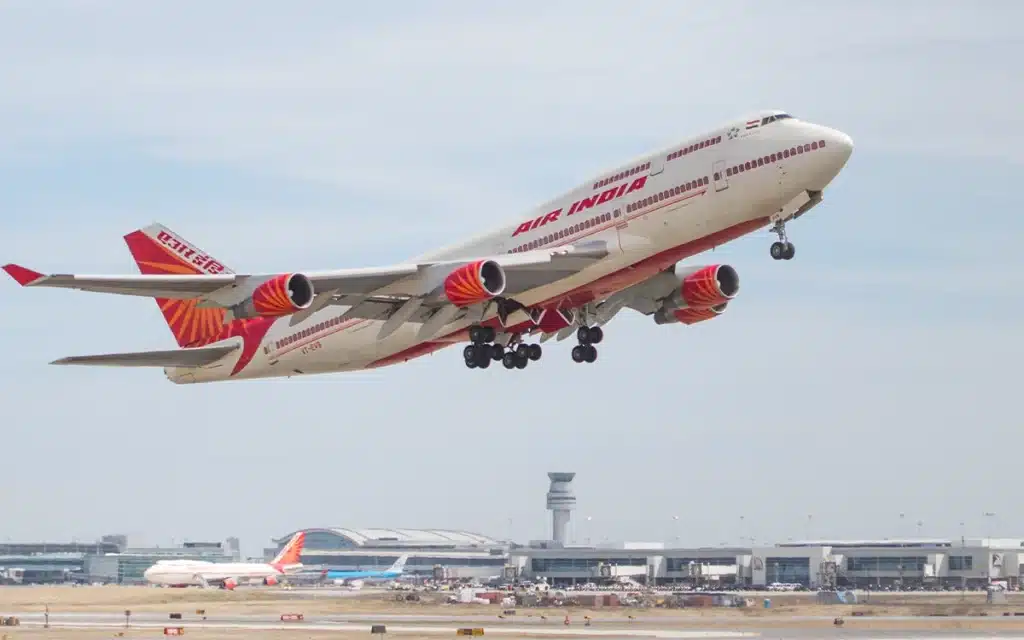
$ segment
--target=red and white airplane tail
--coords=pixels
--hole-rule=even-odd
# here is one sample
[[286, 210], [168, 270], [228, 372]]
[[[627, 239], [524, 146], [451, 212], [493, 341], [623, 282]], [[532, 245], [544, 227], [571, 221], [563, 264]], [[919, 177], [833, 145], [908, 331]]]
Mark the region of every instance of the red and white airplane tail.
[[[141, 273], [147, 275], [204, 275], [229, 274], [233, 272], [216, 259], [161, 224], [153, 224], [123, 236]], [[221, 308], [198, 308], [196, 299], [178, 299], [156, 298], [157, 303], [179, 346], [186, 347], [204, 345], [222, 337], [225, 323], [225, 310]]]
[[301, 568], [301, 552], [304, 546], [306, 533], [301, 531], [295, 534], [291, 539], [272, 561], [271, 566], [280, 571], [284, 572], [291, 569]]

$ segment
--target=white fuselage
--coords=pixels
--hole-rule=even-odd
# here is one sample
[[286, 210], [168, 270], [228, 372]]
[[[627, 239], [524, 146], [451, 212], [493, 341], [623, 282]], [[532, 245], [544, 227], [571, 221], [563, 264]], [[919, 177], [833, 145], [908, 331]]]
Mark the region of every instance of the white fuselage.
[[286, 574], [267, 563], [220, 563], [186, 560], [159, 561], [144, 572], [144, 578], [151, 584], [174, 586], [201, 586], [204, 580], [208, 582], [220, 582], [230, 579], [242, 581], [258, 579], [264, 579], [268, 577], [279, 578]]
[[[639, 158], [600, 175], [503, 226], [465, 242], [419, 256], [417, 260], [469, 258], [519, 252], [603, 240], [610, 252], [605, 258], [564, 279], [516, 294], [516, 300], [528, 307], [562, 301], [573, 305], [599, 300], [642, 280], [665, 266], [766, 226], [770, 218], [807, 191], [821, 192], [841, 170], [853, 150], [849, 136], [826, 127], [790, 118], [748, 129], [741, 120]], [[417, 337], [420, 324], [408, 323], [379, 341], [380, 320], [339, 319], [348, 307], [331, 306], [292, 327], [286, 317], [275, 321], [250, 364], [231, 377], [232, 361], [203, 368], [165, 370], [172, 382], [187, 383], [226, 379], [285, 376], [364, 369], [416, 357], [450, 343], [472, 323], [468, 318], [452, 322], [426, 344]], [[781, 112], [752, 114], [750, 122]], [[733, 176], [733, 167], [745, 166]]]

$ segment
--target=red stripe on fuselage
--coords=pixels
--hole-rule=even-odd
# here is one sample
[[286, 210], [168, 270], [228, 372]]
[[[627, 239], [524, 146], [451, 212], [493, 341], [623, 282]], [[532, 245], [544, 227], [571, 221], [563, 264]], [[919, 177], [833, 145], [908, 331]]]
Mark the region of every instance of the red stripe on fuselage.
[[[765, 217], [739, 224], [641, 260], [627, 267], [556, 297], [540, 302], [536, 306], [558, 305], [564, 308], [573, 308], [607, 296], [648, 279], [679, 261], [740, 237], [758, 229], [769, 223], [769, 219]], [[419, 344], [387, 357], [370, 363], [366, 368], [375, 368], [402, 362], [431, 353], [454, 343], [468, 341], [468, 329], [462, 329], [432, 341]], [[482, 323], [507, 332], [522, 332], [534, 328], [533, 322], [527, 321], [502, 330], [496, 317]]]

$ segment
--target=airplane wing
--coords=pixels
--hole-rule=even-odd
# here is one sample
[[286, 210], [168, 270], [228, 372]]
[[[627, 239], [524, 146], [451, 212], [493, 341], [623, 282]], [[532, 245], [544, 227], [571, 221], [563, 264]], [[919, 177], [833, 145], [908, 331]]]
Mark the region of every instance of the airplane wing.
[[221, 345], [171, 350], [65, 357], [50, 363], [61, 365], [92, 365], [126, 367], [196, 367], [210, 364], [240, 348], [240, 344], [228, 345]]
[[[511, 294], [548, 283], [576, 272], [608, 254], [604, 241], [528, 252], [376, 267], [304, 273], [320, 294], [367, 296], [373, 294], [387, 294], [407, 297], [421, 294], [421, 286], [416, 277], [428, 268], [449, 265], [453, 267], [479, 260], [492, 260], [500, 265], [506, 273], [506, 291]], [[192, 299], [214, 296], [227, 288], [240, 286], [248, 280], [265, 281], [279, 274], [179, 274], [104, 275], [44, 274], [17, 264], [8, 264], [1, 267], [22, 286], [67, 288], [85, 291], [159, 298]]]

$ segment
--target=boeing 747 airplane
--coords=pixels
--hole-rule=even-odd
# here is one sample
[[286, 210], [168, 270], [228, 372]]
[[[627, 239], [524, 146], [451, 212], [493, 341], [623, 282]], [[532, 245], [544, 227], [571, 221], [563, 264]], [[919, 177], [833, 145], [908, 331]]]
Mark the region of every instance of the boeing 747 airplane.
[[3, 267], [21, 286], [54, 287], [154, 298], [178, 344], [178, 349], [61, 358], [53, 364], [163, 367], [167, 377], [177, 384], [361, 370], [404, 362], [456, 343], [466, 343], [462, 353], [465, 366], [484, 370], [498, 360], [506, 369], [523, 369], [542, 356], [541, 342], [577, 338], [570, 356], [577, 363], [594, 363], [606, 323], [627, 307], [661, 324], [696, 324], [720, 316], [739, 292], [739, 274], [730, 264], [689, 265], [683, 261], [766, 226], [779, 237], [769, 249], [774, 260], [791, 260], [796, 252], [787, 235], [787, 224], [820, 203], [823, 192], [849, 160], [854, 145], [847, 134], [773, 110], [750, 115], [620, 165], [482, 235], [391, 266], [270, 274], [238, 273], [159, 223], [124, 236], [142, 275], [48, 275], [11, 263]]
[[222, 563], [194, 560], [161, 560], [147, 569], [142, 575], [151, 584], [176, 587], [197, 586], [208, 587], [219, 587], [232, 590], [242, 582], [257, 580], [266, 585], [277, 585], [282, 577], [294, 574], [303, 568], [300, 558], [305, 538], [305, 532], [298, 532], [270, 563]]

